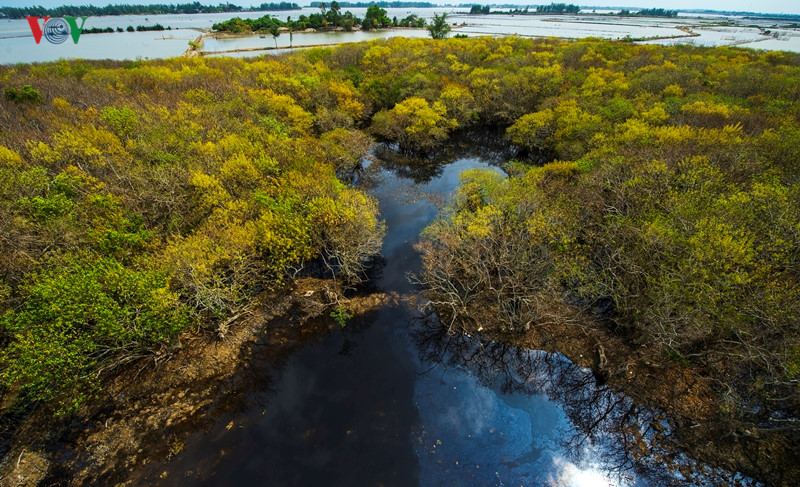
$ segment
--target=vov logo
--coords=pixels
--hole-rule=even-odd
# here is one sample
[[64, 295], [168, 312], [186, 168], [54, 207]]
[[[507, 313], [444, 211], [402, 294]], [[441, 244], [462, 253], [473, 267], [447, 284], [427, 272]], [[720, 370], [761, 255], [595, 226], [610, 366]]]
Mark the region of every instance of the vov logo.
[[[71, 36], [75, 44], [77, 44], [87, 17], [65, 17], [61, 18], [39, 17], [25, 17], [28, 21], [36, 43], [39, 44], [43, 35], [51, 44], [62, 44], [67, 38]], [[79, 27], [77, 23], [78, 18], [83, 19]]]

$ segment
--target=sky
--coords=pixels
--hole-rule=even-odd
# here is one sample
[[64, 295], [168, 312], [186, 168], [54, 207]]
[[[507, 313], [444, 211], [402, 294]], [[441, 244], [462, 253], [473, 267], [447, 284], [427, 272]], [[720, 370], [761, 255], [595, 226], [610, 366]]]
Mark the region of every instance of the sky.
[[[572, 3], [580, 5], [590, 5], [598, 7], [620, 7], [629, 8], [640, 7], [645, 8], [690, 9], [700, 9], [770, 13], [800, 14], [800, 1], [796, 0], [641, 0], [589, 0], [584, 2], [573, 0], [475, 0], [475, 4], [508, 4], [533, 5], [554, 3]], [[100, 6], [111, 4], [141, 4], [162, 3], [167, 4], [190, 3], [196, 0], [36, 0], [30, 1], [8, 0], [0, 0], [0, 6], [11, 6], [18, 7], [36, 5], [47, 7], [54, 7], [62, 5], [84, 5], [88, 4]], [[262, 3], [277, 2], [282, 0], [197, 0], [204, 5], [216, 5], [220, 3], [231, 3], [247, 7], [252, 5], [256, 6]], [[440, 4], [450, 4], [473, 3], [469, 0], [416, 0]], [[313, 0], [285, 0], [297, 3], [301, 7], [307, 5]], [[352, 1], [369, 1], [367, 0], [348, 0]]]

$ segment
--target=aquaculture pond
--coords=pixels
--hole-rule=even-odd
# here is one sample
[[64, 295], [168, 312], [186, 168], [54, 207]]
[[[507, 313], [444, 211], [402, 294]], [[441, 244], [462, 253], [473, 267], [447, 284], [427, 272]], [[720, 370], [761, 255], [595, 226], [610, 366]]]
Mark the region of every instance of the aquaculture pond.
[[[577, 15], [511, 15], [499, 13], [488, 15], [467, 15], [467, 8], [455, 7], [431, 8], [387, 8], [389, 18], [403, 19], [411, 14], [429, 20], [436, 14], [446, 13], [454, 28], [451, 33], [470, 36], [504, 36], [577, 38], [596, 37], [611, 39], [652, 39], [642, 42], [662, 44], [689, 44], [701, 46], [740, 46], [758, 49], [800, 51], [800, 31], [793, 22], [785, 20], [757, 19], [734, 15], [683, 14], [677, 18], [643, 18], [606, 15], [617, 11], [598, 9], [593, 15], [587, 11]], [[52, 44], [46, 41], [36, 44], [26, 19], [0, 19], [0, 64], [43, 62], [61, 59], [113, 59], [118, 60], [155, 59], [179, 56], [188, 49], [189, 43], [218, 23], [236, 17], [255, 18], [268, 14], [284, 21], [288, 19], [319, 12], [318, 8], [307, 7], [300, 10], [261, 12], [236, 12], [205, 14], [126, 15], [86, 18], [85, 28], [113, 29], [160, 24], [171, 31], [106, 33], [81, 35], [79, 43]], [[429, 37], [425, 29], [390, 29], [377, 31], [331, 32], [286, 32], [275, 38], [265, 32], [258, 35], [226, 37], [206, 37], [202, 50], [203, 55], [224, 55], [245, 57], [286, 52], [287, 48], [351, 42], [398, 37]], [[347, 8], [357, 17], [364, 18], [366, 8]]]
[[[347, 326], [310, 343], [290, 355], [279, 370], [269, 370], [269, 343], [255, 353], [250, 369], [255, 377], [253, 389], [245, 392], [238, 406], [187, 438], [183, 450], [168, 461], [147, 466], [144, 483], [152, 485], [244, 485], [551, 486], [682, 485], [686, 479], [665, 469], [659, 455], [659, 439], [670, 432], [667, 420], [598, 385], [591, 372], [573, 365], [562, 356], [523, 350], [465, 334], [450, 335], [437, 325], [435, 316], [419, 297], [419, 289], [409, 282], [408, 273], [418, 271], [421, 262], [413, 246], [423, 228], [436, 217], [442, 202], [454, 191], [463, 170], [481, 167], [496, 171], [503, 154], [456, 155], [442, 161], [382, 157], [379, 151], [354, 180], [377, 197], [388, 228], [383, 249], [383, 259], [371, 285], [396, 297], [391, 303], [349, 322]], [[653, 446], [654, 455], [643, 457], [630, 454], [623, 437], [632, 430], [641, 431], [636, 440]], [[669, 451], [672, 463], [692, 466], [691, 460]]]

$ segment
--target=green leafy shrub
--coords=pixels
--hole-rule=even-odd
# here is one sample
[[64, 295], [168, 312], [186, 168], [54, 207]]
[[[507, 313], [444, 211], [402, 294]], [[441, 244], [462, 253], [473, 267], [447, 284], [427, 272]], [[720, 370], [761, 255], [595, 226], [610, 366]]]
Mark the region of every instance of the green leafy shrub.
[[41, 92], [26, 84], [21, 88], [4, 88], [4, 96], [6, 100], [16, 103], [27, 103], [39, 104], [42, 100]]
[[65, 413], [74, 410], [99, 391], [102, 373], [125, 363], [144, 357], [164, 353], [180, 331], [190, 323], [188, 311], [168, 288], [164, 274], [154, 271], [127, 268], [114, 259], [87, 253], [63, 255], [50, 259], [43, 269], [28, 277], [27, 281], [18, 291], [24, 295], [23, 305], [17, 309], [7, 311], [0, 319], [0, 326], [10, 338], [10, 343], [0, 355], [0, 383], [7, 387], [19, 387], [28, 400], [37, 401], [55, 400], [57, 413]]

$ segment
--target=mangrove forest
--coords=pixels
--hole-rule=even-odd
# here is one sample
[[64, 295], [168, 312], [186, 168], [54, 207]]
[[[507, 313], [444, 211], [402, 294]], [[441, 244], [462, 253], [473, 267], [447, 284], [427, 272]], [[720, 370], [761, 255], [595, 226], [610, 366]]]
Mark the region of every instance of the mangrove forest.
[[[263, 291], [285, 292], [300, 275], [319, 275], [353, 289], [366, 285], [386, 231], [375, 198], [350, 182], [376, 144], [423, 160], [435, 157], [454, 135], [494, 130], [515, 155], [498, 170], [472, 169], [461, 174], [459, 188], [415, 246], [424, 265], [412, 278], [432, 305], [441, 327], [451, 335], [476, 334], [578, 357], [591, 356], [596, 379], [674, 416], [695, 445], [689, 453], [771, 485], [791, 485], [799, 478], [798, 440], [800, 421], [800, 54], [721, 47], [661, 46], [597, 40], [511, 38], [389, 39], [245, 59], [204, 57], [143, 61], [72, 61], [0, 67], [0, 387], [4, 445], [9, 445], [25, 416], [37, 409], [59, 422], [102, 400], [109, 380], [144, 363], [157, 365], [188, 349], [187, 335], [223, 341], [254, 297]], [[696, 387], [680, 395], [642, 383], [671, 385], [690, 375]], [[345, 322], [349, 314], [333, 306], [328, 310]], [[706, 443], [718, 442], [726, 451], [709, 452]]]

